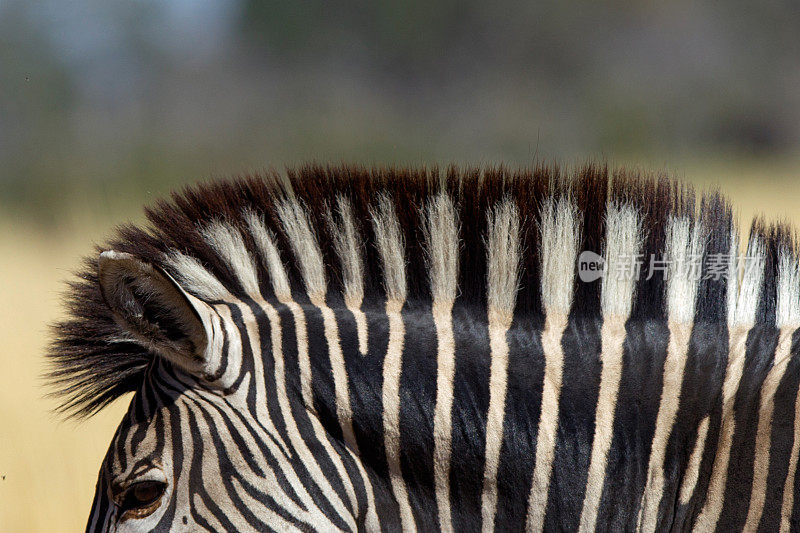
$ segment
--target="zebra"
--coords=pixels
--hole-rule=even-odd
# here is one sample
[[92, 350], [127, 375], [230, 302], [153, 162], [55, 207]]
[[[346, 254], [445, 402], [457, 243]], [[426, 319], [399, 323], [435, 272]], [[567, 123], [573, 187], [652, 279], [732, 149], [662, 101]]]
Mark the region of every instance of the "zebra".
[[[67, 294], [68, 317], [55, 325], [50, 377], [67, 416], [89, 416], [126, 393], [134, 393], [101, 466], [87, 531], [658, 531], [800, 531], [797, 469], [800, 450], [800, 338], [800, 269], [796, 241], [789, 227], [753, 221], [744, 251], [732, 205], [717, 191], [696, 194], [690, 186], [664, 176], [594, 164], [568, 169], [543, 164], [528, 168], [381, 168], [311, 165], [191, 186], [147, 210], [149, 225], [125, 225], [90, 258]], [[601, 259], [599, 280], [582, 280], [580, 259], [589, 251]]]

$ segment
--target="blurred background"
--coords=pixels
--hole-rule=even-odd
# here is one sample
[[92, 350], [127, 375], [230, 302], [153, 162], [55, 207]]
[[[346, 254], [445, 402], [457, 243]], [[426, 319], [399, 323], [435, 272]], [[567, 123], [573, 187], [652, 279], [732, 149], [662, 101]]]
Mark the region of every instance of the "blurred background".
[[764, 211], [770, 219], [800, 220], [800, 4], [791, 0], [696, 2], [555, 1], [411, 0], [400, 3], [367, 1], [145, 0], [106, 2], [99, 0], [0, 0], [0, 528], [4, 531], [77, 531], [84, 527], [99, 464], [127, 402], [121, 401], [87, 422], [61, 421], [41, 379], [48, 323], [59, 316], [59, 293], [80, 259], [119, 222], [141, 220], [141, 206], [185, 182], [310, 161], [403, 164], [439, 163], [528, 165], [537, 160], [576, 164], [592, 159], [668, 172], [704, 187], [720, 187], [736, 201], [743, 219]]

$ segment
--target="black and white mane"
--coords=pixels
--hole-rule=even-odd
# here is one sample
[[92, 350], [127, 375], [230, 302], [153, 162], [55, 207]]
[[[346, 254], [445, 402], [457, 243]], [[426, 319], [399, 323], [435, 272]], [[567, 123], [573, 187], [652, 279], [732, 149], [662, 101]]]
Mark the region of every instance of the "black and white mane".
[[[696, 196], [691, 187], [668, 178], [590, 164], [571, 172], [547, 165], [528, 170], [439, 168], [375, 168], [313, 165], [287, 171], [285, 175], [273, 172], [192, 186], [146, 210], [150, 226], [121, 225], [113, 239], [97, 250], [125, 251], [174, 275], [166, 256], [176, 251], [196, 259], [234, 295], [245, 295], [229, 265], [202, 237], [203, 229], [218, 220], [240, 229], [250, 254], [259, 254], [244, 218], [246, 213], [262, 214], [273, 232], [287, 267], [293, 298], [299, 302], [307, 301], [300, 271], [277, 211], [282, 199], [293, 198], [306, 208], [323, 256], [327, 280], [327, 300], [332, 307], [343, 300], [343, 264], [335, 250], [336, 243], [330, 232], [337, 215], [337, 202], [349, 201], [363, 246], [363, 307], [383, 306], [386, 298], [373, 226], [369, 223], [378, 198], [390, 198], [400, 222], [405, 250], [408, 292], [406, 306], [431, 302], [430, 278], [423, 239], [425, 231], [422, 207], [435, 194], [444, 191], [455, 201], [461, 237], [456, 305], [486, 307], [487, 289], [486, 231], [489, 208], [509, 197], [519, 210], [522, 253], [519, 288], [514, 317], [540, 326], [544, 317], [541, 286], [540, 211], [546, 200], [570, 197], [577, 208], [580, 227], [580, 249], [602, 253], [605, 246], [605, 213], [609, 203], [624, 203], [635, 208], [641, 216], [644, 241], [641, 250], [644, 258], [664, 253], [668, 218], [685, 217], [705, 238], [704, 256], [739, 253], [731, 248], [731, 234], [734, 224], [731, 205], [717, 191]], [[69, 317], [55, 326], [56, 339], [48, 353], [53, 367], [50, 377], [64, 399], [64, 410], [82, 415], [92, 414], [123, 394], [137, 389], [152, 358], [140, 345], [126, 338], [103, 299], [98, 282], [96, 255], [91, 255], [67, 295]], [[775, 324], [778, 262], [780, 254], [795, 254], [794, 240], [787, 227], [754, 221], [749, 236], [765, 248], [765, 266], [755, 322]], [[664, 272], [657, 272], [650, 278], [637, 280], [630, 320], [665, 320]], [[695, 322], [725, 322], [727, 279], [723, 276], [701, 280], [696, 299]], [[570, 316], [601, 317], [600, 283], [576, 283]], [[262, 265], [258, 273], [265, 298], [273, 290]]]

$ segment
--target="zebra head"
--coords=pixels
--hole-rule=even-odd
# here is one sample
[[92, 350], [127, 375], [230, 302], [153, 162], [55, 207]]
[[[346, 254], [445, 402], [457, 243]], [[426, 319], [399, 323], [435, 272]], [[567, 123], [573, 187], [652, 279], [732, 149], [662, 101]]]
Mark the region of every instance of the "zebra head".
[[[357, 487], [338, 473], [360, 474], [351, 452], [337, 440], [330, 438], [318, 421], [291, 412], [314, 406], [302, 404], [301, 392], [283, 383], [272, 383], [269, 391], [264, 380], [265, 365], [285, 364], [270, 352], [270, 330], [259, 330], [271, 319], [278, 320], [276, 310], [262, 299], [238, 300], [187, 257], [173, 256], [178, 271], [207, 283], [201, 291], [205, 301], [187, 292], [169, 273], [128, 253], [109, 251], [100, 255], [98, 273], [102, 295], [124, 335], [118, 341], [138, 343], [154, 356], [102, 463], [88, 531], [194, 531], [200, 529], [237, 531], [296, 528], [355, 529], [367, 520], [367, 499], [363, 484]], [[315, 444], [336, 467], [324, 474], [304, 441], [306, 431], [315, 434]], [[217, 225], [216, 230], [230, 237], [234, 229]]]

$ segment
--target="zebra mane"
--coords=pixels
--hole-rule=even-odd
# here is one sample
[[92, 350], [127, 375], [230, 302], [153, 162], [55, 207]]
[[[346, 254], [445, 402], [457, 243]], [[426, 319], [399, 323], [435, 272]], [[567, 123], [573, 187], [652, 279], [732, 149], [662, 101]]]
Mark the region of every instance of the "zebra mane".
[[[545, 165], [519, 171], [506, 168], [376, 168], [308, 165], [282, 173], [272, 172], [191, 186], [146, 210], [149, 226], [121, 225], [112, 240], [97, 249], [128, 252], [186, 282], [186, 271], [179, 263], [187, 260], [232, 296], [247, 297], [248, 291], [235, 267], [237, 260], [254, 264], [258, 286], [265, 297], [281, 297], [282, 291], [301, 303], [323, 298], [331, 305], [384, 309], [387, 299], [400, 298], [407, 307], [431, 305], [432, 295], [465, 306], [494, 307], [540, 326], [548, 306], [557, 304], [572, 316], [601, 317], [606, 309], [614, 309], [613, 296], [601, 295], [601, 282], [578, 282], [574, 258], [558, 258], [559, 246], [548, 252], [543, 240], [554, 227], [555, 205], [566, 205], [578, 252], [618, 250], [620, 242], [607, 242], [607, 221], [633, 214], [639, 222], [637, 235], [631, 235], [645, 259], [662, 255], [669, 239], [670, 221], [681, 220], [700, 235], [704, 257], [738, 254], [736, 226], [729, 202], [715, 191], [697, 196], [689, 185], [661, 176], [592, 164], [568, 171]], [[89, 416], [123, 394], [137, 389], [153, 356], [129, 338], [114, 319], [100, 292], [96, 254], [89, 256], [66, 294], [67, 318], [54, 326], [54, 338], [49, 351], [50, 379], [67, 413]], [[786, 311], [779, 309], [779, 291], [800, 291], [797, 283], [779, 283], [779, 262], [797, 263], [793, 236], [785, 225], [768, 225], [761, 218], [751, 224], [748, 254], [755, 253], [765, 265], [756, 289], [740, 296], [751, 299], [751, 323], [774, 325]], [[689, 291], [695, 321], [720, 322], [736, 318], [726, 276], [707, 276]], [[668, 296], [663, 271], [656, 271], [652, 277], [643, 276], [634, 283], [632, 303], [624, 312], [632, 320], [667, 319], [667, 298], [687, 297], [685, 292]], [[201, 276], [184, 288], [201, 298], [209, 294]], [[508, 261], [511, 267], [490, 269], [490, 261]], [[269, 269], [279, 263], [284, 266], [282, 279]], [[245, 249], [248, 257], [224, 257]]]

